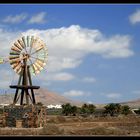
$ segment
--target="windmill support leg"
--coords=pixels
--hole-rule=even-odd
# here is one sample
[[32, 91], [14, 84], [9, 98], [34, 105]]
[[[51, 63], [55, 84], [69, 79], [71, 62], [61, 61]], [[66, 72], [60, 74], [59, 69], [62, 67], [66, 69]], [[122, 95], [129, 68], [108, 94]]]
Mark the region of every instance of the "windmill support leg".
[[[28, 76], [29, 80], [29, 83], [32, 87], [31, 73], [30, 75], [29, 67], [27, 67]], [[32, 98], [33, 104], [36, 104], [34, 93], [33, 89], [31, 89]]]
[[25, 90], [26, 100], [26, 104], [29, 105], [29, 96], [28, 89]]
[[[14, 98], [13, 104], [15, 105], [17, 101], [17, 97], [19, 89], [16, 89], [16, 92]], [[22, 77], [22, 73], [21, 73], [18, 81], [18, 85], [20, 85]]]
[[32, 98], [33, 100], [32, 99], [34, 105], [35, 104], [36, 104], [34, 93], [33, 89], [31, 89]]
[[[18, 100], [17, 95], [18, 97], [18, 91], [21, 90], [20, 97], [20, 105], [23, 105], [24, 97], [24, 93], [25, 95], [26, 104], [29, 105], [29, 99], [30, 99], [32, 104], [34, 105], [36, 104], [34, 92], [34, 89], [38, 89], [41, 87], [37, 86], [32, 86], [31, 76], [30, 74], [29, 67], [26, 63], [26, 61], [24, 61], [24, 64], [22, 68], [22, 72], [19, 79], [18, 85], [11, 85], [10, 88], [16, 88], [16, 91], [13, 103], [15, 104]], [[21, 81], [22, 78], [22, 83]]]
[[24, 90], [22, 88], [21, 95], [20, 105], [23, 105], [23, 100], [24, 94]]
[[15, 105], [17, 100], [18, 91], [20, 90], [16, 89], [16, 92], [14, 98], [13, 104]]

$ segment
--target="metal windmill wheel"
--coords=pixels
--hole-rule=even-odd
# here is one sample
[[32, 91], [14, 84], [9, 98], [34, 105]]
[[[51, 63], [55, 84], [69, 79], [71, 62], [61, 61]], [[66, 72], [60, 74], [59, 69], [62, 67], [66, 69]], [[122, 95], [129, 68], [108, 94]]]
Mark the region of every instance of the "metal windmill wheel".
[[[19, 74], [19, 80], [17, 85], [11, 85], [10, 88], [15, 88], [16, 90], [15, 96], [14, 98], [13, 105], [14, 103], [15, 105], [20, 97], [20, 105], [24, 104], [23, 103], [24, 97], [25, 94], [26, 100], [26, 104], [29, 104], [29, 99], [34, 104], [36, 103], [33, 89], [37, 89], [41, 87], [37, 86], [34, 86], [32, 85], [31, 74], [35, 75], [39, 73], [44, 67], [46, 65], [48, 53], [46, 45], [40, 38], [33, 36], [24, 36], [22, 37], [16, 41], [15, 42], [11, 48], [9, 59], [10, 64], [14, 71], [18, 74]], [[18, 95], [20, 89], [21, 91], [21, 92], [19, 96]], [[31, 93], [29, 91], [30, 89]]]

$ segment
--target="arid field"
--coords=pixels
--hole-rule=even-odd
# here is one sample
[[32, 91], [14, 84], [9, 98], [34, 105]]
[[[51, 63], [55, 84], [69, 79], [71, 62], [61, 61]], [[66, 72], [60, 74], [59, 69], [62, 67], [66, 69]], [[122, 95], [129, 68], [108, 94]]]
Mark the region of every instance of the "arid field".
[[108, 117], [110, 116], [104, 117], [94, 117], [90, 116], [86, 117], [76, 116], [68, 116], [52, 115], [48, 115], [47, 118], [47, 124], [45, 127], [37, 128], [0, 128], [0, 135], [25, 135], [29, 136], [30, 135], [34, 136], [39, 135], [44, 136], [44, 135], [48, 136], [52, 135], [52, 136], [56, 135], [65, 136], [83, 136], [81, 135], [88, 136], [140, 136], [140, 116], [134, 115], [125, 116], [121, 115], [117, 117]]

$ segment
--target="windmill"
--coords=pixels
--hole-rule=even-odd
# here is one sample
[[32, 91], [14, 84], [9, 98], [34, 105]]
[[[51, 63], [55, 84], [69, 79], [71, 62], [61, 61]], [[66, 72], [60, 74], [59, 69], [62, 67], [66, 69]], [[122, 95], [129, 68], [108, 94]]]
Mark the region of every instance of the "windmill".
[[[32, 81], [31, 77], [32, 73], [34, 75], [39, 74], [42, 69], [43, 71], [43, 69], [47, 62], [48, 51], [45, 43], [39, 37], [27, 35], [28, 36], [23, 36], [15, 41], [12, 46], [9, 55], [9, 59], [5, 61], [1, 59], [0, 62], [1, 63], [9, 62], [14, 71], [19, 75], [19, 79], [17, 85], [10, 85], [10, 88], [16, 89], [13, 101], [13, 105], [15, 105], [20, 99], [20, 105], [26, 104], [29, 105], [30, 103], [34, 105], [36, 102], [34, 92], [35, 89], [39, 89], [41, 87], [32, 85]], [[25, 100], [25, 104], [24, 102]]]

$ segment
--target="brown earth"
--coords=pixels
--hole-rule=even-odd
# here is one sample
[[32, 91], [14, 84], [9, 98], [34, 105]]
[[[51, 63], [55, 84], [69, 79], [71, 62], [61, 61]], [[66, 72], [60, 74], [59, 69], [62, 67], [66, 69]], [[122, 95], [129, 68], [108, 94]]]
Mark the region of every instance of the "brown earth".
[[[48, 135], [52, 135], [52, 134], [57, 135], [88, 135], [92, 136], [99, 135], [124, 135], [122, 136], [128, 135], [139, 136], [140, 134], [140, 127], [139, 125], [140, 121], [140, 117], [138, 116], [130, 115], [132, 116], [128, 116], [110, 117], [96, 117], [98, 118], [90, 117], [85, 118], [81, 117], [76, 117], [70, 116], [72, 117], [56, 116], [52, 116], [48, 117], [48, 121], [47, 125], [46, 130], [44, 133], [44, 135], [46, 131]], [[54, 126], [57, 127], [58, 133], [56, 134], [56, 132], [51, 134], [51, 132], [49, 133], [49, 128], [54, 127]], [[44, 129], [45, 131], [45, 128]]]
[[131, 115], [127, 116], [111, 117], [96, 117], [90, 116], [85, 118], [80, 116], [62, 116], [48, 115], [47, 118], [47, 125], [43, 128], [0, 128], [0, 135], [29, 135], [34, 136], [38, 135], [45, 136], [57, 136], [55, 135], [64, 136], [140, 136], [140, 116]]

